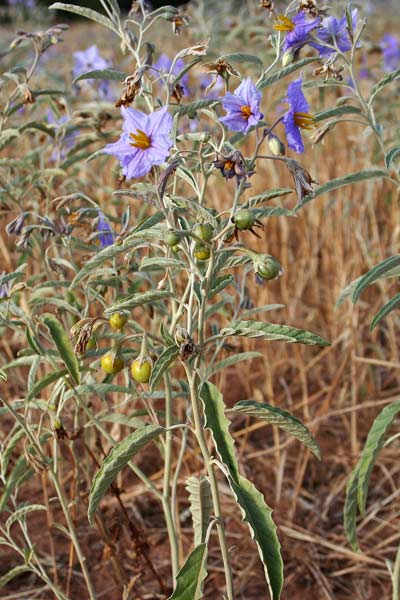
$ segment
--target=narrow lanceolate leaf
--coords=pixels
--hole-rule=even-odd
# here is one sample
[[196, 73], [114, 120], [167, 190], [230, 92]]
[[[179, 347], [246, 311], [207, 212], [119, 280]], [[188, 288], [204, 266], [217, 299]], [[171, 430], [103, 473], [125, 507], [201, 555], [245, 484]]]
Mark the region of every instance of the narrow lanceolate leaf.
[[56, 2], [49, 7], [49, 9], [58, 10], [62, 10], [73, 13], [94, 21], [108, 28], [117, 33], [117, 31], [112, 21], [100, 13], [89, 8], [77, 5], [71, 4], [67, 4], [59, 2]]
[[170, 346], [165, 350], [162, 353], [157, 359], [153, 367], [150, 378], [149, 383], [150, 391], [153, 392], [156, 387], [164, 374], [179, 355], [179, 347], [175, 344]]
[[384, 408], [376, 418], [370, 430], [361, 456], [358, 465], [358, 490], [357, 492], [358, 504], [361, 514], [365, 511], [368, 489], [371, 475], [375, 462], [384, 442], [386, 434], [400, 410], [400, 401], [395, 401]]
[[74, 352], [72, 344], [63, 326], [54, 315], [47, 313], [42, 318], [44, 323], [46, 324], [50, 331], [51, 336], [56, 346], [60, 356], [64, 363], [72, 379], [75, 383], [79, 383], [80, 376], [79, 375], [79, 365], [78, 360]]
[[224, 336], [235, 336], [260, 337], [266, 340], [270, 340], [283, 341], [289, 343], [300, 343], [308, 345], [315, 345], [326, 346], [331, 345], [321, 337], [308, 331], [285, 325], [274, 324], [267, 322], [252, 321], [235, 321], [228, 327], [222, 329], [220, 333]]
[[269, 206], [267, 207], [262, 207], [254, 209], [253, 213], [255, 217], [259, 219], [265, 217], [281, 216], [290, 217], [297, 217], [297, 211], [283, 207], [277, 206]]
[[211, 431], [216, 448], [221, 460], [227, 468], [231, 476], [237, 481], [239, 477], [239, 472], [237, 460], [234, 447], [234, 441], [229, 431], [230, 422], [225, 415], [225, 404], [222, 395], [216, 387], [216, 386], [209, 382], [204, 382], [200, 390], [200, 398], [203, 403], [205, 416], [206, 420], [205, 427]]
[[174, 258], [160, 257], [145, 257], [141, 262], [139, 269], [139, 271], [143, 271], [164, 270], [168, 268], [173, 269], [171, 268], [181, 269], [185, 268], [185, 263], [182, 261]]
[[74, 79], [73, 84], [81, 80], [94, 79], [101, 80], [105, 80], [124, 81], [127, 76], [127, 74], [121, 71], [113, 69], [104, 69], [100, 70], [92, 70], [81, 74]]
[[346, 490], [346, 498], [343, 513], [346, 536], [353, 549], [357, 550], [359, 549], [357, 539], [356, 527], [357, 507], [357, 497], [358, 477], [359, 469], [358, 464], [354, 469], [347, 483]]
[[253, 401], [240, 401], [228, 412], [244, 414], [262, 420], [279, 427], [292, 435], [312, 451], [318, 459], [321, 459], [321, 453], [318, 445], [308, 428], [297, 418], [287, 411], [277, 407], [265, 403], [261, 403]]
[[388, 176], [387, 171], [382, 169], [368, 169], [360, 171], [338, 178], [334, 179], [323, 185], [315, 189], [313, 194], [305, 197], [303, 199], [298, 205], [296, 209], [298, 210], [316, 197], [352, 184], [367, 180], [386, 177]]
[[199, 478], [194, 476], [191, 477], [186, 480], [185, 487], [189, 494], [190, 510], [192, 516], [194, 533], [194, 545], [197, 546], [205, 541], [208, 527], [209, 526], [211, 513], [213, 509], [213, 503], [210, 483], [208, 478], [202, 475]]
[[397, 146], [393, 148], [386, 154], [385, 159], [385, 163], [388, 170], [391, 168], [392, 164], [396, 159], [396, 158], [400, 157], [400, 146]]
[[250, 360], [256, 358], [262, 358], [263, 354], [259, 352], [243, 352], [231, 356], [218, 362], [207, 369], [207, 378], [208, 378], [220, 371], [228, 368], [242, 361], [246, 360]]
[[259, 554], [264, 566], [265, 574], [272, 600], [279, 600], [283, 583], [283, 563], [280, 552], [280, 544], [277, 536], [276, 527], [272, 519], [272, 510], [266, 503], [264, 497], [250, 481], [240, 475], [237, 481], [230, 477], [229, 482], [237, 502], [241, 509], [244, 521], [248, 524], [251, 536], [256, 543], [258, 548]]
[[221, 59], [226, 60], [228, 63], [233, 62], [248, 63], [252, 63], [262, 68], [263, 70], [263, 64], [259, 57], [251, 54], [243, 53], [231, 53], [222, 56]]
[[2, 495], [0, 501], [0, 513], [4, 510], [7, 504], [10, 497], [14, 490], [19, 484], [27, 475], [31, 470], [28, 466], [27, 461], [23, 455], [19, 457], [8, 476], [4, 487], [2, 491]]
[[67, 375], [68, 371], [64, 368], [62, 368], [51, 372], [42, 378], [37, 382], [32, 387], [29, 391], [26, 397], [26, 401], [27, 403], [34, 399], [35, 397], [39, 395], [42, 390], [52, 383]]
[[371, 332], [380, 321], [395, 309], [400, 307], [400, 293], [398, 293], [382, 307], [374, 317], [372, 321], [370, 327]]
[[207, 555], [207, 544], [202, 544], [193, 549], [177, 575], [175, 589], [173, 593], [167, 600], [201, 600], [203, 597], [203, 583], [207, 575], [206, 565]]
[[77, 286], [85, 277], [92, 275], [98, 267], [102, 268], [110, 261], [116, 258], [121, 254], [125, 253], [135, 247], [141, 244], [145, 241], [150, 241], [160, 239], [162, 239], [166, 230], [155, 228], [147, 231], [139, 231], [126, 238], [121, 245], [114, 244], [105, 248], [99, 252], [88, 261], [85, 264], [72, 281], [70, 287], [73, 288]]
[[319, 60], [318, 57], [308, 57], [301, 60], [294, 62], [288, 66], [283, 68], [276, 72], [272, 75], [260, 81], [257, 86], [260, 90], [270, 86], [283, 78], [288, 76], [294, 72], [304, 67], [317, 60]]
[[208, 107], [216, 103], [218, 101], [215, 99], [204, 99], [200, 100], [187, 104], [181, 104], [176, 107], [176, 111], [180, 116], [189, 115], [195, 115], [197, 111]]
[[29, 505], [16, 510], [6, 521], [6, 527], [8, 531], [12, 524], [19, 520], [23, 519], [29, 514], [36, 511], [47, 511], [46, 506], [37, 504], [32, 504], [34, 505]]
[[385, 275], [394, 268], [400, 266], [400, 255], [394, 255], [384, 260], [380, 263], [368, 271], [359, 281], [354, 291], [352, 300], [354, 304], [358, 299], [363, 291], [370, 285]]
[[246, 208], [251, 208], [257, 206], [262, 203], [268, 201], [272, 199], [293, 193], [293, 189], [289, 188], [275, 188], [267, 191], [263, 193], [252, 197], [247, 200], [242, 206]]
[[380, 91], [387, 85], [396, 80], [400, 78], [400, 68], [389, 73], [384, 77], [376, 84], [372, 87], [369, 103], [373, 99], [376, 94]]
[[100, 469], [93, 480], [89, 496], [88, 519], [91, 524], [94, 514], [97, 509], [100, 502], [108, 489], [118, 474], [127, 463], [146, 445], [161, 434], [165, 428], [154, 425], [148, 425], [130, 434], [119, 443], [113, 447], [108, 455], [102, 463]]
[[343, 105], [345, 106], [341, 106], [317, 113], [314, 115], [314, 119], [318, 122], [329, 118], [338, 117], [348, 114], [360, 114], [361, 110], [360, 108], [348, 105]]
[[9, 571], [4, 575], [0, 577], [0, 589], [5, 587], [10, 581], [16, 577], [31, 570], [31, 568], [27, 565], [20, 565], [15, 567]]
[[129, 310], [142, 305], [150, 302], [154, 302], [167, 299], [172, 296], [171, 292], [167, 290], [159, 290], [155, 289], [150, 291], [135, 294], [121, 301], [116, 303], [107, 309], [106, 308], [106, 313], [108, 313], [120, 310]]

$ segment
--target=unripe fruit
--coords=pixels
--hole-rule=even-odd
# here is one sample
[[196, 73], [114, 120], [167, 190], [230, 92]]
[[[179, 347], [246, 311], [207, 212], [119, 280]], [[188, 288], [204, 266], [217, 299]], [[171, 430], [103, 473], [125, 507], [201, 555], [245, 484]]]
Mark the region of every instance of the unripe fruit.
[[109, 352], [101, 357], [100, 363], [102, 368], [105, 373], [110, 374], [116, 374], [121, 371], [124, 367], [124, 362], [122, 358], [118, 356], [114, 356], [113, 354]]
[[165, 239], [165, 243], [172, 248], [177, 245], [179, 244], [181, 238], [180, 238], [179, 234], [173, 231], [170, 231], [166, 234]]
[[152, 363], [148, 360], [144, 360], [141, 365], [140, 359], [138, 358], [131, 364], [131, 370], [132, 376], [137, 382], [142, 383], [148, 383], [151, 375], [152, 369]]
[[261, 255], [255, 266], [256, 277], [261, 278], [263, 280], [268, 280], [275, 279], [282, 275], [283, 271], [282, 267], [276, 258], [270, 255]]
[[213, 237], [214, 233], [213, 227], [208, 223], [204, 223], [202, 224], [198, 224], [194, 227], [193, 232], [200, 239], [205, 242], [210, 242]]
[[210, 257], [210, 249], [208, 246], [199, 243], [195, 245], [194, 252], [194, 256], [197, 260], [202, 261], [208, 260]]
[[242, 231], [251, 229], [255, 223], [256, 219], [254, 215], [250, 210], [246, 209], [239, 209], [234, 216], [233, 220], [237, 229]]
[[119, 311], [112, 313], [112, 314], [109, 319], [109, 322], [111, 326], [115, 329], [119, 330], [123, 328], [127, 321], [127, 316], [125, 312], [123, 311]]
[[90, 350], [95, 349], [97, 345], [96, 343], [96, 339], [93, 334], [89, 339], [86, 345], [86, 350]]

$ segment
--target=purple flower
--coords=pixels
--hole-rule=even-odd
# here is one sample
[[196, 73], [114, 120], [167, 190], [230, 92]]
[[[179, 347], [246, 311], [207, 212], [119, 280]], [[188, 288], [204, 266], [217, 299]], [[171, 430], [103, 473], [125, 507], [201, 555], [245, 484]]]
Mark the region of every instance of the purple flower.
[[[8, 298], [11, 288], [11, 281], [8, 281], [0, 286], [0, 299]], [[0, 274], [0, 278], [2, 278], [8, 274], [4, 271]]]
[[400, 47], [398, 38], [392, 34], [387, 34], [383, 36], [381, 41], [381, 45], [383, 60], [383, 68], [385, 72], [390, 72], [396, 69], [400, 66]]
[[221, 98], [221, 103], [228, 114], [219, 120], [230, 129], [234, 131], [239, 131], [243, 133], [247, 133], [251, 127], [256, 125], [264, 117], [260, 110], [261, 93], [256, 87], [250, 78], [243, 80], [233, 94], [229, 92]]
[[297, 153], [304, 153], [304, 144], [302, 138], [301, 129], [311, 129], [315, 125], [313, 117], [309, 112], [309, 105], [302, 91], [302, 77], [289, 84], [286, 99], [290, 107], [282, 119], [285, 127], [287, 140], [289, 147]]
[[112, 229], [103, 212], [99, 208], [98, 213], [98, 217], [96, 229], [97, 233], [97, 238], [99, 242], [101, 247], [104, 248], [113, 244], [115, 235]]
[[172, 143], [170, 136], [172, 125], [172, 118], [165, 107], [148, 115], [134, 109], [121, 107], [121, 112], [123, 119], [123, 130], [120, 138], [117, 142], [109, 144], [105, 147], [104, 152], [116, 156], [119, 160], [122, 167], [122, 172], [128, 180], [144, 176], [151, 170], [152, 166], [162, 164], [168, 156]]
[[[94, 70], [103, 70], [108, 68], [111, 66], [111, 62], [103, 58], [100, 54], [100, 52], [96, 45], [92, 45], [83, 51], [78, 51], [73, 53], [75, 61], [73, 69], [73, 75], [75, 78], [84, 73]], [[110, 99], [109, 81], [105, 80], [99, 82], [97, 88], [100, 95], [103, 99]], [[86, 82], [93, 82], [96, 80], [90, 79]]]
[[36, 5], [36, 1], [34, 0], [8, 0], [8, 5], [11, 6], [22, 6], [23, 8], [30, 9], [34, 8]]
[[[167, 54], [163, 53], [159, 57], [157, 61], [152, 65], [152, 69], [159, 77], [159, 81], [164, 80], [167, 74], [170, 74], [175, 77], [183, 70], [186, 65], [184, 61], [180, 58], [176, 61], [171, 72], [171, 68], [172, 64], [172, 60]], [[187, 72], [179, 81], [179, 82], [183, 89], [185, 95], [189, 95], [189, 76]]]
[[310, 32], [318, 26], [321, 21], [320, 16], [313, 19], [309, 18], [304, 11], [300, 11], [292, 20], [280, 13], [277, 17], [277, 21], [274, 26], [274, 29], [279, 31], [286, 32], [286, 35], [282, 50], [285, 54], [289, 49], [298, 50], [310, 41]]
[[[324, 18], [318, 31], [318, 37], [321, 41], [333, 46], [337, 46], [342, 52], [346, 52], [351, 49], [352, 45], [348, 30], [348, 25], [346, 15], [339, 19], [334, 17]], [[310, 45], [318, 50], [321, 57], [327, 57], [335, 53], [336, 50], [314, 42], [310, 43]], [[357, 23], [357, 10], [356, 8], [352, 10], [352, 29], [355, 30]]]

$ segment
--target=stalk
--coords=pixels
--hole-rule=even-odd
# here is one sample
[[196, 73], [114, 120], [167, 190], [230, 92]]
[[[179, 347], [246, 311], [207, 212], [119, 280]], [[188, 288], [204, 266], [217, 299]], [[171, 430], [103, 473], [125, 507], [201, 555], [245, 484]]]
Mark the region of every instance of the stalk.
[[223, 562], [227, 589], [227, 596], [228, 600], [234, 600], [234, 594], [232, 573], [223, 520], [217, 480], [212, 459], [207, 446], [202, 425], [202, 412], [200, 406], [200, 400], [198, 396], [198, 379], [195, 373], [189, 367], [185, 365], [185, 369], [189, 384], [195, 428], [195, 433], [203, 458], [207, 472], [210, 481], [214, 512], [216, 519], [217, 529]]

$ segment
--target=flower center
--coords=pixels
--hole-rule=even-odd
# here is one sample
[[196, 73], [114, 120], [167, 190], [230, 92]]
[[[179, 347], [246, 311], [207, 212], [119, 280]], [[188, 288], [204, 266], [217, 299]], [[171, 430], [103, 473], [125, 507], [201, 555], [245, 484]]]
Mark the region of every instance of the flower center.
[[294, 115], [294, 122], [297, 127], [303, 129], [307, 129], [307, 130], [311, 129], [316, 126], [315, 118], [311, 114], [302, 112], [295, 112]]
[[235, 164], [233, 161], [229, 160], [227, 160], [226, 162], [225, 160], [224, 169], [226, 169], [228, 171], [232, 170], [234, 168]]
[[246, 105], [242, 105], [240, 111], [241, 109], [242, 114], [245, 119], [248, 119], [252, 114], [250, 106]]
[[144, 132], [142, 130], [138, 129], [135, 133], [130, 133], [129, 136], [133, 141], [133, 142], [129, 144], [133, 147], [139, 148], [143, 150], [144, 150], [148, 149], [151, 145], [151, 140], [149, 136]]
[[294, 30], [295, 29], [295, 25], [289, 18], [282, 14], [278, 14], [276, 20], [275, 24], [273, 26], [274, 29], [278, 31], [290, 32]]

